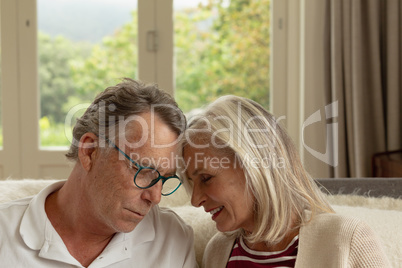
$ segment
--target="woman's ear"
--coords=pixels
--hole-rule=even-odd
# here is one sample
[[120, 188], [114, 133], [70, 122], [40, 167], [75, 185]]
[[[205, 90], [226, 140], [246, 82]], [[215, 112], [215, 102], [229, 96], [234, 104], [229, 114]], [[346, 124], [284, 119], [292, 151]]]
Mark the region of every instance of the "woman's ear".
[[82, 166], [86, 171], [90, 170], [94, 162], [98, 148], [98, 138], [95, 134], [91, 133], [85, 133], [81, 138], [79, 144], [78, 153], [78, 157], [80, 162]]

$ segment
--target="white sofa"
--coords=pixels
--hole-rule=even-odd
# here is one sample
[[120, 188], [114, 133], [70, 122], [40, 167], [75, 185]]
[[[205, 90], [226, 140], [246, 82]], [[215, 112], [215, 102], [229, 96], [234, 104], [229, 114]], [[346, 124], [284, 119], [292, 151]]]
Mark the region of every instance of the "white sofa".
[[[332, 195], [328, 197], [336, 212], [342, 214], [360, 218], [369, 224], [376, 232], [382, 241], [385, 250], [393, 267], [402, 267], [402, 199], [386, 197], [376, 198], [366, 196], [350, 195]], [[210, 219], [210, 215], [204, 212], [203, 208], [195, 208], [190, 205], [188, 196], [182, 186], [177, 193], [167, 197], [163, 197], [160, 206], [168, 206], [184, 219], [187, 223], [193, 227], [195, 236], [195, 248], [197, 260], [200, 264], [205, 245], [209, 240], [217, 231], [214, 222]], [[8, 180], [0, 181], [0, 203], [36, 194], [47, 185], [54, 182], [54, 180], [37, 180], [27, 179], [25, 180]]]

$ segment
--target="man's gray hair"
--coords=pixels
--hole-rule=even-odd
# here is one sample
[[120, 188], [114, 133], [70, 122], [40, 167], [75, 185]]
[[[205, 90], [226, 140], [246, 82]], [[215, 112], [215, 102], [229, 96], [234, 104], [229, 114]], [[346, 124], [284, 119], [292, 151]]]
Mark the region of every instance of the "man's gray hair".
[[137, 115], [148, 112], [151, 112], [158, 116], [161, 121], [168, 125], [171, 130], [179, 136], [185, 131], [186, 121], [185, 117], [175, 101], [169, 94], [159, 89], [156, 84], [146, 84], [125, 77], [119, 84], [106, 88], [103, 92], [99, 94], [87, 109], [82, 117], [78, 118], [73, 130], [73, 140], [66, 157], [71, 160], [78, 160], [78, 145], [81, 138], [85, 133], [93, 133], [99, 137], [109, 138], [109, 133], [115, 133], [117, 129], [110, 129], [119, 125], [119, 121], [124, 120], [131, 116]]

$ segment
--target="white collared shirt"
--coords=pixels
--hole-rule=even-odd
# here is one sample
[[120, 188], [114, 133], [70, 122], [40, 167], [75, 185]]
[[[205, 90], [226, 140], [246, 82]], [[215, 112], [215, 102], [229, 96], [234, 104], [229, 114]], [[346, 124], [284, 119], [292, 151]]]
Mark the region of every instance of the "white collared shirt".
[[[61, 238], [55, 230], [47, 217], [44, 207], [46, 198], [49, 194], [62, 187], [64, 180], [51, 185], [42, 190], [39, 194], [33, 197], [18, 200], [0, 205], [0, 267], [7, 267], [83, 267], [68, 251]], [[193, 231], [182, 219], [169, 209], [154, 206], [147, 215], [136, 227], [131, 233], [117, 233], [98, 257], [88, 267], [92, 268], [111, 267], [196, 267], [193, 245]]]

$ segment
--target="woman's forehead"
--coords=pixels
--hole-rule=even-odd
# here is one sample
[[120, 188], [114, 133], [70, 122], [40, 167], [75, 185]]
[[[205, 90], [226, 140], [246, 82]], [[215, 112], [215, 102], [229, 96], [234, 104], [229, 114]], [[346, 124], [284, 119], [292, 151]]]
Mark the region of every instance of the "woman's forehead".
[[183, 150], [183, 157], [185, 162], [189, 168], [200, 170], [201, 169], [217, 169], [229, 167], [233, 167], [233, 165], [236, 159], [233, 154], [229, 154], [227, 150], [220, 150], [212, 147], [206, 148], [198, 148], [190, 146], [185, 146]]

